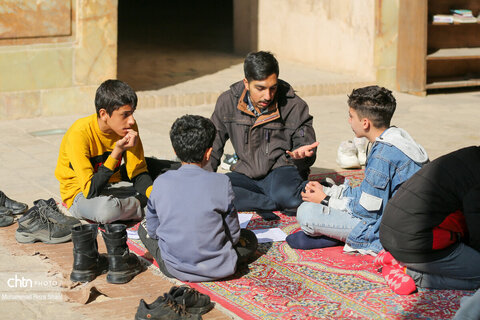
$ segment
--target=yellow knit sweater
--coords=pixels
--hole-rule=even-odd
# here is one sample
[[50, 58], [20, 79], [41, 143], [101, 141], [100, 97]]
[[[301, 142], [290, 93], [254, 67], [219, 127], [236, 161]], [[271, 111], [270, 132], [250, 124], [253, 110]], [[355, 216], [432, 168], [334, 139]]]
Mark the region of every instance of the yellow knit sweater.
[[[55, 174], [60, 183], [60, 192], [62, 199], [69, 208], [71, 206], [76, 195], [80, 192], [87, 198], [90, 192], [93, 176], [98, 173], [98, 168], [102, 165], [113, 173], [107, 182], [112, 183], [121, 181], [121, 177], [119, 168], [122, 160], [113, 159], [110, 155], [114, 147], [116, 142], [122, 138], [115, 133], [105, 133], [100, 130], [97, 119], [97, 115], [94, 114], [87, 117], [77, 120], [68, 130], [64, 136], [61, 143]], [[140, 138], [138, 137], [137, 145], [125, 151], [122, 156], [129, 179], [131, 179], [144, 172], [147, 172], [147, 167], [144, 156], [143, 147]], [[148, 197], [152, 187], [148, 186], [146, 194]], [[131, 128], [138, 132], [137, 124]]]

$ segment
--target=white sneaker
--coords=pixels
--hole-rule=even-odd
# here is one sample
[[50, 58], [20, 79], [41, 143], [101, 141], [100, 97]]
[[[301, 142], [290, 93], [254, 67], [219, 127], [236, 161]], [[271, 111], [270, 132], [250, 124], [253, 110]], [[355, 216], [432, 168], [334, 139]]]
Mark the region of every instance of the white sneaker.
[[360, 165], [365, 165], [366, 161], [366, 157], [367, 157], [366, 153], [368, 144], [368, 139], [364, 137], [360, 138], [355, 137], [353, 141], [355, 146], [357, 150], [357, 155]]
[[348, 169], [359, 168], [361, 167], [359, 160], [357, 156], [357, 149], [355, 145], [351, 140], [341, 142], [337, 152], [337, 164], [342, 168]]

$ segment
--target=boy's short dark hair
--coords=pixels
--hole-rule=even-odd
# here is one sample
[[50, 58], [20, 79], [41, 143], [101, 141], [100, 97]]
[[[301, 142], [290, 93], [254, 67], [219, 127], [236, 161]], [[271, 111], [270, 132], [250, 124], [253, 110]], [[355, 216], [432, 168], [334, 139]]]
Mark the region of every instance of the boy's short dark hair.
[[390, 127], [390, 122], [396, 108], [396, 101], [391, 91], [385, 88], [376, 85], [355, 89], [354, 89], [348, 97], [348, 106], [355, 110], [360, 118], [368, 118], [376, 128]]
[[182, 162], [189, 163], [201, 163], [205, 153], [208, 148], [212, 147], [216, 132], [216, 128], [211, 120], [198, 115], [185, 115], [175, 120], [170, 131], [170, 138], [174, 150], [177, 156]]
[[279, 69], [278, 62], [272, 53], [264, 51], [260, 51], [258, 52], [252, 52], [247, 55], [244, 64], [244, 71], [245, 77], [249, 82], [253, 80], [263, 80], [273, 74], [279, 75]]
[[97, 115], [98, 117], [100, 109], [105, 109], [110, 117], [114, 111], [125, 105], [130, 105], [134, 111], [136, 109], [137, 101], [137, 96], [134, 90], [127, 84], [119, 80], [114, 80], [110, 79], [103, 82], [98, 88], [96, 92], [95, 99], [95, 103]]

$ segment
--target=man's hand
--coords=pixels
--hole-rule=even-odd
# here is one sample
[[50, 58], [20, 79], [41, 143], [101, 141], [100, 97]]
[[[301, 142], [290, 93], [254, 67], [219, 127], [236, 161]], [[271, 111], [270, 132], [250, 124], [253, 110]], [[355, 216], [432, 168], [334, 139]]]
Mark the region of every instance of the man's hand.
[[314, 154], [314, 150], [319, 144], [319, 142], [314, 142], [313, 144], [300, 147], [292, 151], [286, 151], [286, 152], [291, 158], [296, 159], [302, 159], [306, 157], [310, 157]]
[[326, 197], [326, 195], [323, 190], [323, 187], [319, 182], [315, 181], [309, 181], [305, 187], [305, 192], [301, 192], [302, 200], [305, 201], [319, 203]]
[[126, 150], [135, 146], [137, 142], [138, 134], [137, 132], [132, 129], [128, 129], [126, 135], [115, 143], [115, 145], [114, 149], [111, 154], [112, 157], [119, 160], [121, 157], [122, 153]]

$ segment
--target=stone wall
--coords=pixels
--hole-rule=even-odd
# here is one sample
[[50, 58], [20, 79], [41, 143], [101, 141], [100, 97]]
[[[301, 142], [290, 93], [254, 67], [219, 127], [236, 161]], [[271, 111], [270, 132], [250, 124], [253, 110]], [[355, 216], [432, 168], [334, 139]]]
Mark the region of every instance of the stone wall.
[[376, 72], [376, 77], [377, 83], [390, 89], [397, 90], [396, 75], [397, 56], [398, 25], [399, 0], [376, 0], [375, 19], [376, 23], [375, 32], [374, 55], [374, 64]]
[[[0, 120], [47, 115], [94, 112], [93, 101], [95, 90], [103, 80], [117, 77], [117, 28], [118, 0], [1, 0], [0, 5]], [[273, 51], [281, 61], [289, 60], [319, 69], [370, 78], [390, 88], [395, 88], [398, 23], [398, 0], [233, 0], [234, 46], [237, 52], [243, 54], [249, 51], [264, 50]]]
[[396, 71], [399, 0], [234, 0], [235, 7], [234, 16], [234, 36], [236, 53], [244, 54], [250, 51], [267, 50], [274, 52], [281, 61], [287, 59], [324, 70], [361, 76], [376, 79], [377, 83], [392, 89], [396, 89]]
[[67, 114], [73, 112], [94, 112], [93, 98], [96, 89], [103, 80], [116, 77], [117, 29], [117, 1], [73, 0], [50, 0], [46, 1], [28, 0], [1, 0], [0, 5], [0, 119], [11, 119], [34, 116]]
[[282, 1], [274, 0], [259, 0], [258, 17], [258, 49], [273, 51], [282, 60], [286, 59], [295, 61], [325, 70], [362, 75], [366, 77], [375, 75], [374, 58], [375, 14], [375, 0], [286, 0]]

